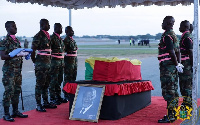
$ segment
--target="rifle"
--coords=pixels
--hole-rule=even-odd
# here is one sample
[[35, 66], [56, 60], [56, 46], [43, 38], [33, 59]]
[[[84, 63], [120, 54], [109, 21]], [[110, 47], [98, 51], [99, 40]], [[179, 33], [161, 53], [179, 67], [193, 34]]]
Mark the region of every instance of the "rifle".
[[22, 94], [22, 87], [21, 89], [21, 96], [22, 106], [22, 110], [24, 110], [24, 107]]

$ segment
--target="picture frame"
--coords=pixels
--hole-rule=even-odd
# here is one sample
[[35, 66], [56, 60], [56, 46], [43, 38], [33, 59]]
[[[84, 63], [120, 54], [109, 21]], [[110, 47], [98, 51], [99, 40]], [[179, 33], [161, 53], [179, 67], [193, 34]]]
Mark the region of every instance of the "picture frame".
[[88, 121], [91, 122], [98, 122], [101, 107], [105, 90], [105, 85], [101, 85], [85, 84], [78, 84], [77, 87], [73, 103], [71, 110], [69, 119], [72, 120]]

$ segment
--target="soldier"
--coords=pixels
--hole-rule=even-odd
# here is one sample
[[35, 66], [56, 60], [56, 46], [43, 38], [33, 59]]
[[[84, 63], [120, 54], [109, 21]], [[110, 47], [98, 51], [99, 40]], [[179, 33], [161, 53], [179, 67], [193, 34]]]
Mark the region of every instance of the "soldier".
[[179, 76], [179, 82], [181, 94], [184, 98], [183, 101], [183, 105], [188, 105], [186, 106], [192, 107], [192, 101], [191, 103], [192, 95], [192, 84], [193, 74], [192, 70], [193, 62], [193, 42], [192, 38], [191, 33], [193, 29], [193, 28], [189, 21], [185, 20], [186, 21], [182, 21], [180, 25], [179, 31], [183, 33], [181, 37], [180, 43], [181, 61], [184, 67], [183, 73], [180, 73]]
[[64, 59], [64, 44], [60, 35], [62, 32], [62, 25], [59, 23], [55, 23], [54, 26], [54, 32], [52, 36], [51, 37], [51, 47], [52, 51], [51, 68], [51, 74], [50, 89], [49, 87], [50, 93], [50, 99], [54, 104], [58, 105], [62, 103], [63, 101], [63, 99], [61, 97], [61, 87], [60, 89], [61, 84], [63, 81], [63, 77]]
[[175, 21], [173, 17], [171, 16], [166, 16], [163, 21], [162, 25], [162, 29], [166, 31], [162, 34], [158, 49], [159, 50], [158, 61], [159, 59], [160, 73], [160, 77], [162, 92], [163, 97], [167, 102], [167, 106], [168, 114], [163, 117], [163, 119], [158, 120], [158, 123], [167, 123], [174, 122], [175, 120], [175, 113], [174, 109], [178, 104], [178, 96], [179, 98], [178, 91], [178, 72], [182, 72], [183, 71], [182, 67], [183, 68], [182, 64], [180, 64], [180, 58], [179, 43], [177, 38], [173, 30], [173, 26]]
[[[3, 96], [4, 115], [3, 118], [4, 120], [12, 122], [15, 121], [13, 118], [18, 117], [23, 118], [27, 118], [28, 116], [29, 115], [25, 115], [20, 112], [19, 113], [18, 107], [19, 99], [19, 95], [21, 91], [22, 80], [22, 76], [21, 73], [23, 60], [21, 56], [18, 55], [11, 58], [9, 54], [11, 52], [15, 49], [20, 48], [21, 48], [20, 42], [15, 36], [16, 32], [17, 34], [17, 29], [16, 25], [14, 21], [8, 21], [5, 23], [5, 27], [6, 29], [8, 34], [7, 34], [6, 38], [2, 41], [0, 45], [0, 49], [1, 59], [4, 60], [4, 64], [2, 68], [3, 74], [2, 82], [4, 86], [5, 90]], [[12, 103], [13, 111], [13, 113], [11, 117], [9, 111], [10, 103]]]
[[[66, 37], [64, 40], [65, 50], [66, 53], [64, 59], [65, 66], [64, 67], [64, 79], [63, 88], [67, 82], [74, 82], [76, 80], [77, 72], [77, 45], [75, 41], [72, 37], [74, 34], [74, 32], [71, 26], [67, 26], [65, 29]], [[67, 98], [67, 94], [68, 93], [64, 92], [65, 100], [64, 98], [65, 103], [68, 99]]]
[[[37, 102], [36, 110], [42, 112], [46, 112], [45, 108], [57, 108], [57, 106], [53, 104], [48, 102], [48, 89], [50, 81], [50, 72], [51, 54], [51, 46], [49, 33], [47, 31], [50, 29], [49, 22], [47, 19], [41, 19], [40, 22], [40, 30], [33, 38], [32, 47], [33, 51], [31, 55], [32, 62], [34, 63], [35, 67], [36, 84], [35, 89], [35, 94], [36, 104]], [[43, 99], [43, 105], [41, 105], [41, 95]], [[35, 58], [35, 52], [37, 49], [37, 54]]]
[[29, 42], [28, 43], [27, 39], [25, 39], [24, 44], [24, 48], [28, 48]]

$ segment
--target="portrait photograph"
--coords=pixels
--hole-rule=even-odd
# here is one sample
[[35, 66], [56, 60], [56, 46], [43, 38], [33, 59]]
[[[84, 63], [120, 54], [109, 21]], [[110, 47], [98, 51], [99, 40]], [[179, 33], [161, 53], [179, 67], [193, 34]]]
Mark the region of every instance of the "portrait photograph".
[[98, 122], [98, 120], [100, 112], [101, 106], [103, 99], [105, 89], [105, 85], [93, 85], [87, 84], [81, 85], [83, 84], [79, 84], [77, 87], [74, 100], [71, 111], [69, 120], [79, 120], [83, 121]]

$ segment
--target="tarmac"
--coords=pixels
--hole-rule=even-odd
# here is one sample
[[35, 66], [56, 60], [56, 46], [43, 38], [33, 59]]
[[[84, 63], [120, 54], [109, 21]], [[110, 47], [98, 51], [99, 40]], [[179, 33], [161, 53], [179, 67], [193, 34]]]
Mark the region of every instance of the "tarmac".
[[[135, 55], [127, 57], [117, 57], [120, 58], [139, 59], [142, 62], [141, 67], [141, 71], [142, 79], [145, 80], [149, 80], [151, 81], [153, 86], [154, 86], [154, 90], [151, 91], [151, 96], [162, 96], [161, 89], [160, 81], [159, 74], [160, 76], [159, 69], [159, 63], [157, 59], [157, 55], [155, 54], [153, 55], [147, 55], [143, 56], [139, 55], [135, 56]], [[20, 101], [19, 106], [19, 110], [23, 112], [27, 111], [34, 110], [36, 106], [35, 97], [35, 83], [36, 81], [34, 72], [34, 68], [33, 64], [31, 60], [25, 60], [24, 58], [24, 61], [22, 71], [22, 85], [23, 99], [25, 111], [21, 110], [22, 103], [21, 105], [21, 98]], [[85, 58], [86, 60], [89, 56], [80, 55], [79, 53], [78, 58], [78, 67], [77, 80], [84, 80], [85, 78]], [[1, 80], [0, 81], [0, 118], [2, 118], [4, 110], [3, 112], [3, 110], [2, 101], [4, 89], [3, 85]], [[2, 68], [4, 61], [2, 60], [0, 60], [0, 79], [3, 79], [2, 78]], [[200, 83], [200, 79], [198, 79], [198, 83]], [[198, 87], [198, 91], [200, 89], [199, 85]], [[198, 98], [200, 98], [200, 94], [199, 93]], [[200, 74], [200, 71], [198, 71], [198, 74]], [[10, 110], [10, 114], [11, 112], [13, 110]], [[182, 95], [179, 92], [180, 96]], [[11, 105], [10, 109], [12, 107]]]

